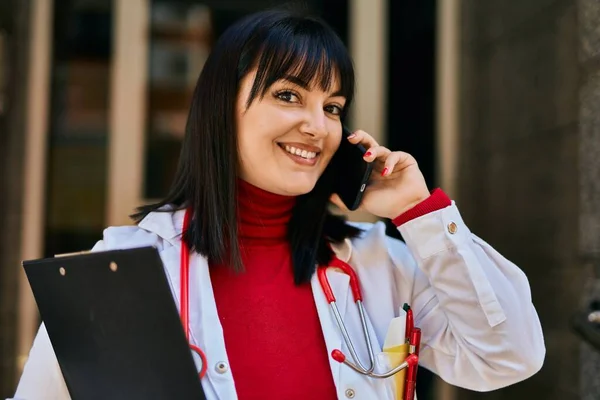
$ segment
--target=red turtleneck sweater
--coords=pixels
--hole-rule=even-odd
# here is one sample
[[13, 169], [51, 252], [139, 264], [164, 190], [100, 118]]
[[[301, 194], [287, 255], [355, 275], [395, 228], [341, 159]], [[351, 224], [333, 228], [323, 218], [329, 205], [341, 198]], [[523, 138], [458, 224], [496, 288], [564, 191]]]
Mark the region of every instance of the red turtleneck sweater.
[[[325, 344], [310, 284], [294, 285], [290, 250], [286, 238], [287, 225], [296, 198], [278, 195], [264, 191], [240, 180], [238, 188], [239, 223], [239, 237], [245, 272], [236, 276], [227, 265], [211, 265], [211, 280], [218, 312], [223, 329], [226, 348], [239, 399], [284, 399], [289, 400], [300, 399], [323, 400], [337, 399], [329, 364], [329, 356]], [[397, 225], [444, 206], [449, 205], [449, 201], [441, 191], [434, 191], [433, 195], [419, 206], [394, 220]]]
[[286, 238], [287, 226], [296, 198], [271, 194], [240, 180], [239, 187], [239, 237], [245, 272], [237, 275], [226, 265], [211, 265], [211, 279], [218, 312], [223, 329], [226, 348], [239, 399], [301, 399], [328, 400], [337, 398], [329, 364], [328, 356], [310, 284], [296, 286], [294, 282], [290, 251]]

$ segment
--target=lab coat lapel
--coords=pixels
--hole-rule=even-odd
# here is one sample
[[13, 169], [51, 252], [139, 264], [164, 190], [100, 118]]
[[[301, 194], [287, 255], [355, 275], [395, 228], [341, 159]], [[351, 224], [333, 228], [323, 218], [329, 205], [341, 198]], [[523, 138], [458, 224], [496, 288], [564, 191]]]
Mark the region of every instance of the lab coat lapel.
[[[211, 282], [207, 259], [193, 251], [190, 255], [189, 276], [189, 305], [190, 343], [194, 344], [204, 351], [209, 365], [222, 361], [228, 362], [226, 353], [222, 327], [218, 315]], [[184, 214], [184, 210], [171, 213], [153, 213], [140, 222], [140, 227], [151, 231], [162, 237], [172, 245], [160, 254], [179, 310], [180, 304], [180, 274], [181, 230]], [[211, 385], [219, 399], [236, 399], [235, 390], [232, 385], [222, 385], [214, 384], [208, 379], [203, 379], [202, 385]], [[197, 356], [193, 353], [198, 370], [200, 370], [201, 365]]]
[[139, 227], [146, 230], [154, 233], [169, 242], [172, 246], [160, 253], [160, 254], [167, 277], [170, 284], [172, 293], [176, 301], [177, 308], [180, 309], [180, 243], [179, 238], [183, 221], [184, 211], [181, 210], [173, 213], [163, 212], [152, 212], [139, 223]]
[[[336, 349], [342, 349], [342, 336], [323, 291], [316, 272], [311, 279], [311, 283], [313, 294], [317, 309], [329, 357], [330, 366], [334, 380], [337, 387], [339, 385], [341, 364], [331, 357], [331, 352]], [[327, 269], [327, 276], [332, 290], [335, 296], [338, 309], [343, 320], [345, 318], [349, 288], [349, 276], [332, 268]]]
[[[216, 313], [216, 306], [212, 297], [212, 290], [206, 259], [194, 253], [190, 256], [189, 275], [189, 324], [190, 342], [203, 349], [208, 357], [208, 352], [206, 349], [206, 343], [213, 343], [218, 342], [217, 338], [220, 334], [221, 330], [221, 326]], [[171, 285], [171, 289], [177, 305], [179, 310], [181, 303], [180, 292], [180, 284], [181, 280], [180, 269], [180, 257], [181, 245], [180, 243], [164, 251], [161, 255], [166, 272]], [[198, 369], [201, 367], [200, 360], [194, 355]], [[211, 330], [203, 330], [202, 326], [210, 326], [215, 328]]]
[[[212, 343], [211, 349], [217, 347], [222, 339], [222, 328], [217, 313], [216, 305], [213, 294], [207, 260], [193, 251], [190, 255], [189, 276], [189, 306], [190, 342], [195, 344], [204, 350], [207, 343]], [[181, 302], [180, 293], [181, 276], [180, 275], [181, 229], [183, 222], [184, 211], [180, 210], [172, 214], [168, 213], [152, 213], [139, 224], [143, 228], [153, 231], [168, 241], [172, 246], [160, 254], [179, 310]], [[211, 327], [211, 329], [203, 329], [203, 327]]]
[[[198, 346], [203, 349], [207, 358], [209, 368], [220, 361], [228, 362], [226, 352], [222, 326], [218, 314], [209, 272], [208, 262], [204, 257], [194, 252], [190, 259], [190, 331], [191, 340]], [[230, 398], [226, 392], [221, 392], [222, 387], [214, 387], [219, 394], [219, 398]]]

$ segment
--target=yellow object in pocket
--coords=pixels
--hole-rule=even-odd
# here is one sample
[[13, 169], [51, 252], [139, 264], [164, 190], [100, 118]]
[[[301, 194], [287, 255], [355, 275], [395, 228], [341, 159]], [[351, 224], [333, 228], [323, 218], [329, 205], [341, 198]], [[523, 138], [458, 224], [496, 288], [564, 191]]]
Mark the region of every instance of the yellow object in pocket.
[[[403, 344], [383, 349], [383, 351], [388, 357], [390, 365], [392, 368], [397, 366], [404, 362], [408, 354], [409, 347], [408, 343]], [[404, 395], [404, 389], [407, 367], [397, 373], [390, 378], [394, 380], [395, 392], [396, 396], [395, 397], [396, 400], [402, 400]]]

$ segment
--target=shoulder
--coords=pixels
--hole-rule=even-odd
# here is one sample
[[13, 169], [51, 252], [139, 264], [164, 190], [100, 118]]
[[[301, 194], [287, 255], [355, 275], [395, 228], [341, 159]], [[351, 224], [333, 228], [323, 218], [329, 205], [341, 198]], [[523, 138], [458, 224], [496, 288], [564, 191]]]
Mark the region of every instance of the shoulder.
[[162, 250], [163, 242], [159, 236], [138, 226], [113, 226], [106, 228], [103, 232], [103, 239], [97, 242], [92, 251], [102, 251], [128, 249], [131, 248], [152, 246]]
[[151, 212], [137, 225], [125, 226], [114, 226], [106, 228], [103, 232], [103, 238], [94, 247], [91, 251], [96, 251], [115, 250], [151, 246], [156, 247], [160, 252], [166, 246], [172, 245], [179, 241], [183, 216], [180, 211], [176, 211], [164, 210], [165, 211]]

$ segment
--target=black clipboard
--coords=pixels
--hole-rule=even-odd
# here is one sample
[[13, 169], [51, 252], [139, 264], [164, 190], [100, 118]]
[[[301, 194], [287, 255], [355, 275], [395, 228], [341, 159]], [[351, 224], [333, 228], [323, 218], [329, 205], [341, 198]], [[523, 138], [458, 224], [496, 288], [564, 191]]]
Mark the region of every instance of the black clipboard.
[[73, 400], [168, 399], [206, 399], [193, 358], [183, 331], [177, 310], [158, 251], [153, 246], [134, 249], [98, 252], [62, 257], [25, 261], [23, 265], [70, 394]]

